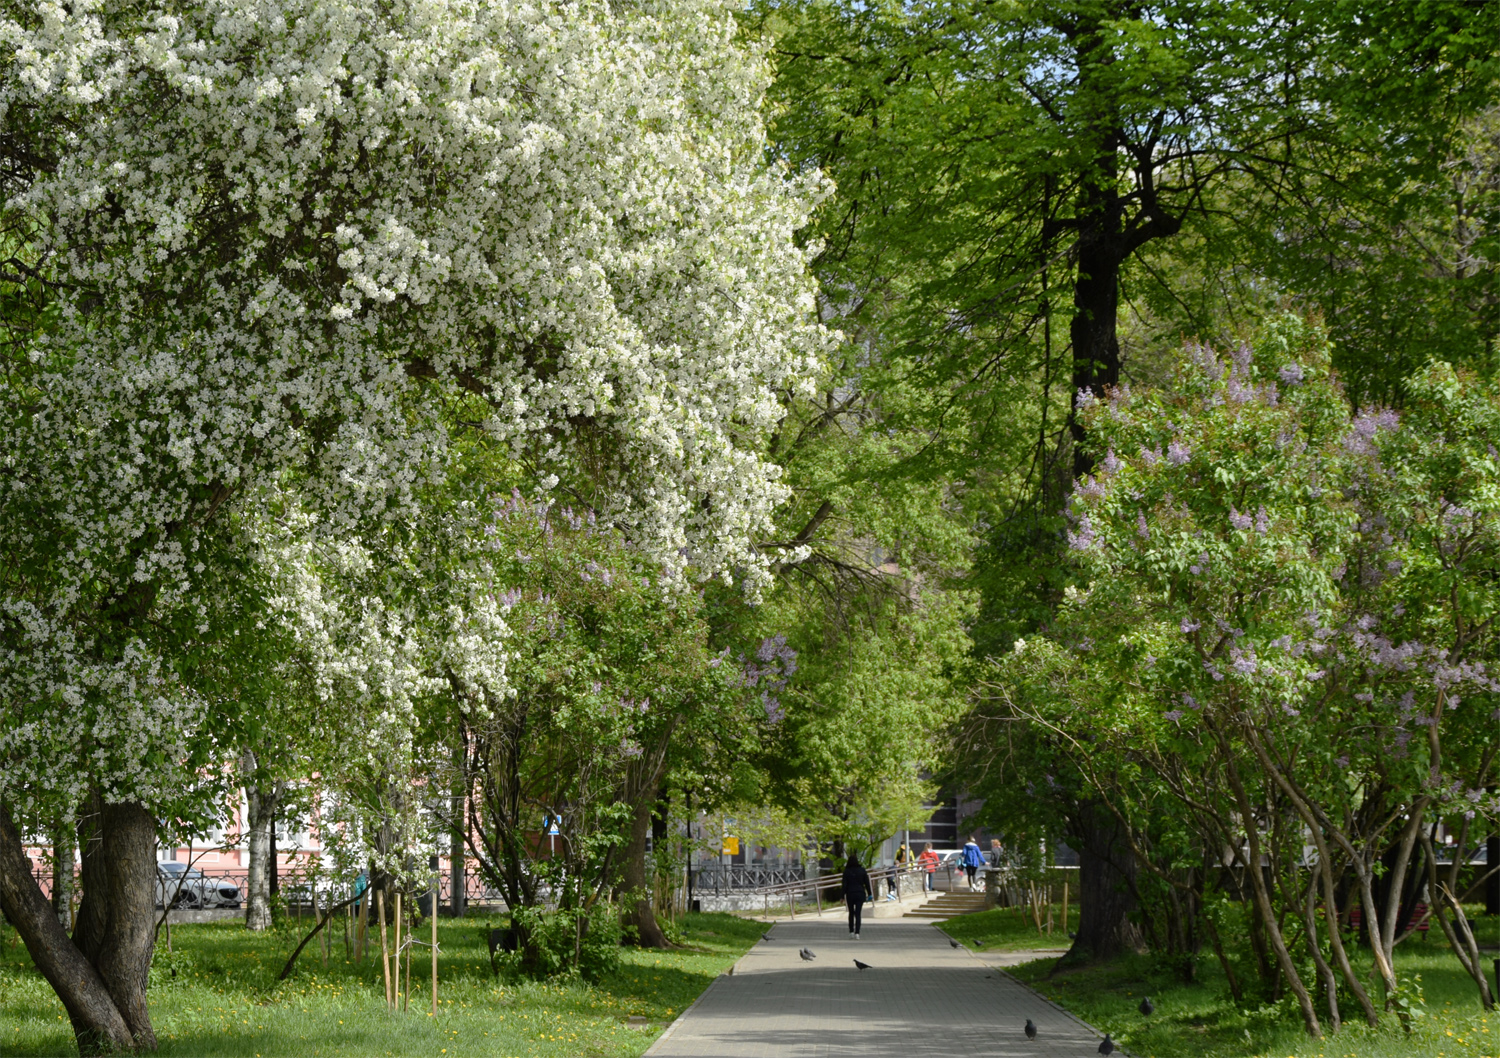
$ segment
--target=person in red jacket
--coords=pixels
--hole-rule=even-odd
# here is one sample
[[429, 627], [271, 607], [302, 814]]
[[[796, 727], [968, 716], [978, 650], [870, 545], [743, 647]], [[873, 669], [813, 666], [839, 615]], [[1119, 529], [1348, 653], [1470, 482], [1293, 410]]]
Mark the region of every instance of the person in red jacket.
[[930, 842], [924, 845], [924, 849], [917, 859], [918, 866], [925, 872], [925, 889], [930, 892], [934, 886], [934, 876], [939, 863], [939, 858]]

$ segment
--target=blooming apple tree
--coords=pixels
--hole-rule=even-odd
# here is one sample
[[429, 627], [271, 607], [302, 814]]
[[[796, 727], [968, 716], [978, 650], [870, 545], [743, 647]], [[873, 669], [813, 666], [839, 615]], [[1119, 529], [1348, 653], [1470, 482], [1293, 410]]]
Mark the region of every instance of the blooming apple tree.
[[[758, 442], [817, 369], [828, 338], [816, 322], [805, 252], [792, 238], [820, 193], [819, 180], [767, 165], [758, 107], [768, 72], [761, 55], [737, 42], [731, 7], [703, 0], [632, 5], [432, 2], [35, 2], [0, 15], [0, 119], [6, 123], [4, 227], [15, 248], [2, 280], [37, 300], [0, 387], [5, 569], [0, 587], [0, 688], [8, 715], [0, 736], [0, 804], [24, 810], [93, 797], [135, 820], [133, 871], [150, 875], [151, 806], [193, 769], [224, 713], [185, 674], [181, 656], [220, 633], [220, 598], [251, 550], [238, 514], [266, 501], [267, 490], [294, 485], [324, 540], [412, 510], [421, 489], [441, 480], [454, 430], [482, 430], [547, 487], [573, 486], [647, 558], [671, 571], [765, 579], [751, 539], [782, 495], [777, 468], [756, 455]], [[38, 962], [64, 995], [84, 1047], [153, 1045], [144, 1002], [107, 1003], [102, 971], [119, 997], [138, 990], [149, 948], [139, 930], [101, 943], [121, 955], [91, 978], [78, 966]], [[144, 879], [116, 910], [103, 923], [150, 915]], [[64, 951], [67, 938], [36, 932], [32, 950]]]

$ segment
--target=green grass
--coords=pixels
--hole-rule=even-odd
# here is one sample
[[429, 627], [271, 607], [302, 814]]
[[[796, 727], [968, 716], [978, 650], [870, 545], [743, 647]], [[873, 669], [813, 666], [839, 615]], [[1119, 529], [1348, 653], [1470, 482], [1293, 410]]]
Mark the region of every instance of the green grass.
[[[619, 971], [595, 985], [578, 982], [505, 982], [490, 973], [486, 936], [499, 919], [439, 920], [439, 1014], [430, 1017], [430, 967], [421, 948], [411, 970], [413, 990], [409, 1012], [392, 1014], [385, 1009], [377, 943], [375, 960], [360, 966], [345, 961], [341, 937], [326, 970], [312, 945], [302, 953], [296, 973], [286, 983], [274, 980], [300, 935], [291, 927], [254, 935], [237, 922], [174, 926], [172, 953], [159, 944], [149, 991], [153, 1022], [165, 1056], [330, 1056], [427, 1055], [456, 1058], [467, 1055], [636, 1056], [765, 930], [765, 925], [726, 914], [705, 913], [682, 919], [684, 949], [663, 952], [625, 949]], [[72, 1055], [77, 1053], [63, 1008], [12, 930], [0, 927], [0, 1053], [7, 1055]], [[645, 1016], [649, 1031], [625, 1026], [629, 1015]]]
[[[1199, 981], [1185, 984], [1175, 971], [1148, 956], [1126, 958], [1102, 965], [1048, 976], [1057, 960], [1051, 957], [1014, 968], [1010, 972], [1068, 1010], [1113, 1036], [1139, 1058], [1461, 1058], [1496, 1058], [1500, 1053], [1500, 1016], [1483, 1012], [1476, 989], [1434, 928], [1430, 935], [1414, 937], [1397, 948], [1397, 976], [1419, 975], [1426, 1005], [1412, 1036], [1405, 1036], [1394, 1018], [1386, 1015], [1377, 1029], [1366, 1027], [1352, 998], [1340, 995], [1344, 1027], [1339, 1034], [1315, 1041], [1306, 1036], [1294, 999], [1248, 1010], [1235, 1007], [1215, 958], [1206, 953], [1198, 962]], [[1136, 1010], [1143, 995], [1150, 994], [1157, 1009], [1149, 1021]], [[1326, 1004], [1318, 997], [1317, 1014], [1325, 1018]], [[959, 920], [949, 923], [950, 932], [959, 937]], [[1380, 1005], [1379, 988], [1371, 988], [1372, 998]], [[1494, 934], [1493, 918], [1483, 928]]]
[[[1068, 930], [1077, 928], [1079, 918], [1077, 904], [1069, 906], [1069, 925], [1063, 925], [1060, 905], [1053, 904], [1053, 932], [1038, 932], [1029, 908], [998, 908], [947, 919], [942, 928], [955, 939], [971, 947], [980, 947], [984, 950], [1019, 950], [1043, 948], [1064, 948], [1069, 947]], [[1044, 928], [1046, 920], [1044, 906], [1043, 915]]]

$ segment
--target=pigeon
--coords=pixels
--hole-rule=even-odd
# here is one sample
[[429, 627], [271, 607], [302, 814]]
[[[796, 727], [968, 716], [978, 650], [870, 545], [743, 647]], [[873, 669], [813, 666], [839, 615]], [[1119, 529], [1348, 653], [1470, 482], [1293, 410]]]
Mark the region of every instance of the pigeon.
[[769, 931], [760, 938], [761, 942], [769, 942], [770, 938]]
[[984, 943], [977, 940], [972, 942], [976, 949], [981, 949], [985, 947]]
[[1104, 1055], [1110, 1055], [1114, 1052], [1115, 1046], [1110, 1034], [1106, 1034], [1098, 1047], [1098, 1053]]
[[950, 948], [956, 949], [960, 947], [960, 945], [958, 941], [950, 939]]
[[1073, 940], [1077, 939], [1077, 931], [1069, 931], [1067, 934], [1068, 939]]
[[857, 959], [853, 959], [854, 964], [859, 971], [863, 971], [865, 969], [871, 968], [871, 965], [863, 962]]
[[799, 955], [803, 961], [812, 961], [817, 957], [809, 948], [804, 947], [799, 950]]
[[1032, 1020], [1028, 1018], [1025, 1024], [1024, 1030], [1026, 1037], [1030, 1040], [1035, 1040], [1037, 1036], [1037, 1028]]
[[1149, 1016], [1154, 1013], [1155, 1007], [1148, 995], [1142, 999], [1138, 1009], [1143, 1016]]

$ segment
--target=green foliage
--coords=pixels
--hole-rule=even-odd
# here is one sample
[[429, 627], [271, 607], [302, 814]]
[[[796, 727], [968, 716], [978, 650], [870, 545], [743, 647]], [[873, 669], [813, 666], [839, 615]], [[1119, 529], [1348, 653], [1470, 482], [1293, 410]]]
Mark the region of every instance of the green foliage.
[[524, 941], [515, 955], [516, 966], [523, 973], [537, 979], [562, 975], [575, 974], [590, 982], [596, 982], [617, 970], [621, 962], [621, 925], [616, 909], [606, 904], [596, 904], [588, 911], [566, 908], [550, 911], [535, 907], [517, 907], [512, 915], [512, 923], [521, 933]]

